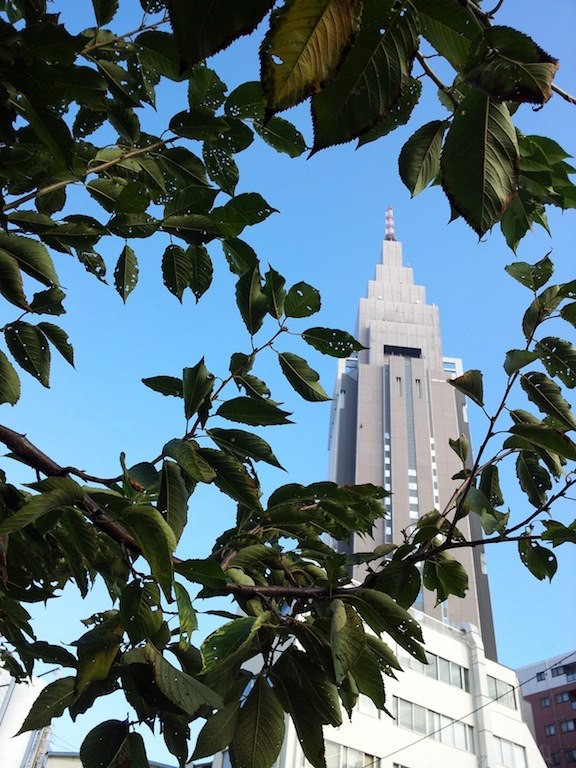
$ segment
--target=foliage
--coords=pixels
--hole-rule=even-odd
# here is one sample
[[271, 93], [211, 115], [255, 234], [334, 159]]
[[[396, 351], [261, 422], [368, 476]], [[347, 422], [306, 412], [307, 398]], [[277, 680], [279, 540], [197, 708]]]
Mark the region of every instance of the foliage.
[[[542, 517], [576, 482], [569, 470], [576, 458], [575, 419], [563, 392], [576, 386], [576, 354], [570, 342], [540, 331], [551, 320], [575, 325], [576, 283], [551, 284], [552, 262], [514, 263], [507, 270], [533, 294], [522, 322], [525, 345], [506, 354], [506, 388], [473, 464], [463, 437], [450, 442], [463, 464], [451, 503], [422, 517], [399, 546], [370, 549], [370, 531], [383, 514], [384, 489], [370, 485], [340, 487], [330, 482], [282, 485], [264, 501], [255, 465], [261, 461], [279, 467], [273, 448], [257, 433], [238, 428], [288, 424], [290, 413], [280, 407], [253, 368], [264, 352], [276, 355], [282, 373], [298, 395], [313, 402], [328, 398], [307, 360], [281, 347], [289, 331], [322, 353], [344, 358], [361, 347], [347, 332], [315, 326], [293, 331], [320, 309], [320, 293], [303, 281], [290, 287], [272, 266], [264, 271], [255, 252], [240, 236], [274, 211], [258, 193], [235, 194], [240, 172], [235, 159], [258, 136], [278, 151], [295, 157], [307, 149], [301, 133], [276, 113], [309, 98], [314, 128], [313, 152], [353, 138], [364, 144], [407, 122], [422, 90], [417, 68], [433, 82], [450, 114], [417, 129], [400, 153], [400, 175], [414, 195], [433, 182], [442, 184], [454, 211], [482, 235], [498, 221], [513, 248], [534, 222], [546, 226], [545, 205], [575, 206], [566, 152], [548, 137], [520, 135], [510, 117], [518, 103], [544, 104], [551, 96], [557, 62], [528, 37], [494, 22], [476, 3], [447, 0], [289, 0], [277, 9], [273, 0], [225, 3], [141, 0], [145, 18], [134, 32], [112, 31], [118, 0], [93, 0], [95, 26], [73, 35], [40, 0], [5, 0], [1, 3], [0, 140], [4, 232], [0, 233], [0, 292], [15, 317], [3, 326], [5, 352], [0, 352], [0, 401], [14, 406], [21, 394], [18, 367], [48, 387], [53, 352], [74, 364], [71, 342], [54, 319], [66, 312], [54, 257], [73, 256], [98, 280], [106, 280], [103, 237], [119, 243], [112, 283], [125, 302], [138, 284], [137, 239], [156, 237], [165, 244], [161, 264], [165, 287], [180, 300], [188, 289], [199, 301], [213, 281], [212, 246], [219, 243], [236, 281], [236, 305], [250, 341], [231, 357], [228, 373], [218, 379], [201, 359], [184, 368], [181, 376], [163, 375], [143, 380], [153, 391], [182, 400], [183, 427], [157, 454], [104, 479], [58, 464], [22, 435], [0, 425], [0, 439], [37, 477], [22, 490], [3, 475], [0, 488], [0, 628], [3, 663], [18, 680], [27, 677], [38, 659], [71, 671], [44, 689], [22, 728], [40, 728], [67, 709], [74, 720], [101, 697], [121, 689], [138, 722], [157, 726], [181, 766], [188, 760], [189, 723], [205, 720], [192, 755], [202, 757], [229, 746], [234, 766], [270, 767], [282, 744], [285, 713], [292, 718], [306, 756], [315, 768], [325, 768], [322, 725], [341, 723], [341, 705], [350, 713], [361, 691], [385, 709], [383, 675], [392, 675], [399, 663], [380, 635], [388, 635], [419, 660], [425, 660], [420, 627], [407, 611], [418, 593], [421, 579], [442, 600], [465, 593], [468, 577], [450, 551], [498, 541], [517, 541], [521, 559], [537, 578], [552, 578], [557, 564], [551, 546], [576, 541], [576, 526]], [[86, 620], [86, 632], [68, 649], [37, 639], [27, 605], [53, 599], [70, 582], [85, 596], [98, 578], [105, 584], [112, 604]], [[209, 558], [197, 561], [176, 553], [194, 490], [211, 483], [237, 503], [236, 526], [220, 535]], [[204, 60], [254, 28], [270, 13], [261, 47], [262, 83], [245, 83], [231, 93]], [[81, 748], [83, 766], [147, 765], [144, 744], [130, 724], [110, 719], [91, 731]], [[172, 116], [156, 135], [142, 128], [163, 77], [187, 86], [189, 108]], [[203, 599], [230, 595], [241, 610], [195, 647], [197, 590]], [[533, 511], [512, 521], [500, 488], [499, 471], [510, 460]], [[481, 372], [471, 370], [451, 384], [484, 409]], [[324, 540], [346, 543], [352, 533], [366, 535], [367, 553], [337, 554]], [[432, 48], [453, 68], [453, 83], [445, 87], [427, 63]], [[479, 515], [486, 538], [468, 541], [457, 526], [469, 514]], [[517, 382], [538, 413], [506, 407]], [[85, 214], [74, 186], [99, 205], [99, 218]], [[368, 564], [363, 583], [353, 583], [349, 572], [358, 563]]]

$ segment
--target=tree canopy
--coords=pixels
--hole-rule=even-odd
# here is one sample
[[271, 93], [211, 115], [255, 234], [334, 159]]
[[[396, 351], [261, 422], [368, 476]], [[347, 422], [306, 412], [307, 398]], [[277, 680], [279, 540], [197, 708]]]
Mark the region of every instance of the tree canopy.
[[[61, 666], [65, 674], [44, 689], [22, 728], [41, 728], [66, 710], [76, 719], [99, 698], [121, 690], [133, 714], [129, 722], [109, 720], [89, 733], [80, 751], [85, 768], [102, 766], [102, 743], [107, 743], [106, 767], [148, 764], [136, 722], [158, 728], [178, 764], [229, 747], [234, 768], [271, 768], [282, 743], [285, 713], [292, 718], [306, 757], [317, 768], [325, 768], [322, 725], [338, 725], [362, 692], [385, 710], [385, 677], [400, 667], [383, 634], [424, 662], [421, 629], [408, 612], [423, 584], [442, 600], [467, 590], [467, 575], [456, 557], [459, 548], [515, 541], [522, 562], [539, 579], [552, 578], [557, 567], [553, 547], [576, 542], [576, 521], [554, 519], [555, 504], [575, 486], [576, 421], [566, 392], [576, 387], [576, 352], [568, 340], [576, 321], [576, 279], [556, 284], [548, 255], [533, 264], [515, 261], [506, 269], [527, 291], [527, 309], [520, 323], [526, 344], [506, 354], [504, 391], [493, 411], [484, 405], [482, 372], [473, 369], [450, 383], [486, 413], [489, 428], [473, 459], [464, 436], [455, 435], [450, 444], [463, 463], [447, 507], [428, 511], [396, 545], [372, 546], [369, 532], [384, 514], [385, 489], [372, 485], [338, 487], [335, 483], [284, 484], [264, 499], [257, 465], [281, 466], [260, 428], [290, 423], [290, 415], [264, 382], [263, 354], [272, 355], [295, 394], [312, 403], [329, 399], [307, 353], [347, 357], [361, 347], [347, 332], [311, 324], [320, 307], [320, 292], [302, 280], [290, 286], [275, 268], [265, 266], [243, 235], [274, 212], [259, 192], [236, 193], [240, 173], [235, 157], [257, 139], [292, 157], [353, 140], [364, 146], [408, 123], [424, 87], [438, 92], [438, 118], [415, 128], [399, 155], [399, 175], [414, 196], [432, 184], [441, 185], [453, 212], [482, 236], [499, 223], [512, 250], [535, 223], [547, 228], [546, 207], [573, 208], [576, 200], [568, 154], [548, 135], [523, 135], [512, 122], [519, 104], [544, 106], [551, 97], [574, 100], [552, 81], [559, 63], [522, 32], [498, 24], [497, 12], [470, 0], [246, 0], [211, 2], [141, 0], [142, 14], [128, 29], [118, 29], [119, 0], [92, 0], [93, 25], [77, 34], [41, 0], [6, 0], [0, 3], [0, 168], [3, 226], [0, 236], [0, 288], [6, 313], [0, 357], [0, 400], [4, 408], [19, 401], [22, 375], [50, 386], [52, 354], [74, 365], [73, 343], [59, 323], [67, 296], [57, 272], [61, 259], [76, 258], [94, 280], [110, 281], [125, 303], [139, 286], [138, 240], [156, 239], [163, 284], [180, 301], [189, 290], [198, 302], [210, 288], [219, 251], [235, 279], [235, 292], [225, 308], [246, 329], [246, 343], [216, 372], [202, 358], [184, 361], [183, 371], [145, 378], [142, 385], [181, 402], [182, 414], [171, 439], [133, 465], [122, 455], [116, 477], [102, 477], [72, 464], [61, 465], [30, 435], [0, 425], [0, 440], [31, 475], [24, 487], [2, 473], [0, 491], [0, 651], [3, 664], [20, 681], [31, 675], [38, 660]], [[68, 647], [39, 638], [30, 613], [35, 604], [55, 600], [70, 583], [85, 597], [99, 580], [111, 599], [85, 621], [87, 631]], [[219, 536], [208, 559], [193, 559], [179, 546], [196, 489], [210, 483], [237, 504], [236, 525]], [[245, 34], [260, 35], [261, 79], [229, 91], [210, 58]], [[236, 610], [220, 612], [224, 624], [196, 646], [197, 602], [222, 596], [234, 598]], [[153, 113], [157, 92], [168, 80], [187, 93], [188, 109], [169, 115]], [[299, 102], [309, 102], [314, 136], [312, 148], [281, 112]], [[529, 513], [509, 509], [499, 480], [511, 468], [529, 505]], [[365, 553], [339, 554], [325, 541], [346, 542], [353, 532], [366, 535]], [[470, 542], [458, 527], [466, 516], [478, 514], [485, 537]], [[356, 564], [368, 565], [365, 581], [353, 584], [349, 570]], [[509, 406], [512, 389], [524, 391], [526, 409]], [[195, 745], [189, 743], [190, 723], [205, 720]], [[292, 352], [285, 339], [299, 335], [302, 354]], [[257, 658], [256, 673], [244, 668]]]

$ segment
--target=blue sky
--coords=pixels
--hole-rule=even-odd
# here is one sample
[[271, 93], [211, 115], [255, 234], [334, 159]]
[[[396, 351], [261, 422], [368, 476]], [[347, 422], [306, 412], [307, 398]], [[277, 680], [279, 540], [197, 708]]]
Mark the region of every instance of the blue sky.
[[[379, 259], [386, 206], [394, 206], [397, 238], [403, 242], [405, 263], [414, 268], [415, 281], [426, 286], [428, 301], [439, 305], [445, 355], [463, 357], [465, 367], [484, 371], [487, 404], [495, 404], [505, 379], [502, 368], [505, 352], [522, 344], [521, 317], [532, 296], [504, 273], [503, 266], [515, 259], [497, 229], [479, 243], [475, 234], [460, 220], [448, 226], [449, 206], [439, 189], [427, 190], [412, 201], [397, 175], [397, 151], [420, 124], [444, 114], [432, 90], [407, 129], [356, 151], [351, 144], [293, 160], [279, 155], [259, 141], [238, 158], [241, 174], [239, 191], [258, 191], [280, 212], [244, 234], [261, 258], [286, 276], [289, 284], [303, 279], [322, 291], [322, 312], [309, 320], [294, 322], [294, 331], [318, 324], [353, 331], [358, 303]], [[25, 377], [21, 402], [13, 409], [4, 406], [3, 422], [22, 432], [57, 461], [108, 477], [118, 472], [118, 454], [124, 449], [129, 464], [156, 456], [162, 445], [185, 429], [179, 401], [152, 393], [140, 383], [141, 378], [161, 374], [179, 375], [183, 366], [195, 364], [203, 354], [210, 371], [226, 374], [230, 353], [249, 349], [249, 341], [233, 305], [234, 282], [218, 246], [211, 248], [215, 266], [215, 284], [197, 306], [189, 294], [181, 307], [161, 284], [160, 259], [166, 240], [132, 242], [140, 263], [140, 283], [124, 307], [112, 287], [100, 284], [73, 260], [57, 254], [57, 268], [69, 294], [62, 322], [76, 349], [76, 371], [54, 357], [51, 390]], [[491, 547], [488, 558], [500, 661], [513, 667], [573, 649], [576, 629], [572, 604], [576, 556], [559, 549], [560, 570], [551, 584], [537, 582], [520, 563], [511, 545]], [[281, 376], [274, 355], [257, 362], [255, 373], [270, 383], [274, 396], [294, 413], [295, 425], [263, 430], [287, 473], [265, 468], [261, 476], [267, 492], [286, 481], [306, 483], [326, 478], [329, 405], [300, 402]], [[576, 58], [573, 44], [576, 10], [573, 0], [559, 0], [546, 6], [550, 19], [536, 0], [506, 0], [500, 20], [526, 32], [562, 62], [556, 82], [568, 91], [576, 91]], [[519, 248], [518, 259], [535, 262], [551, 249], [558, 281], [574, 277], [575, 212], [550, 211], [551, 240], [542, 229], [528, 235]], [[192, 497], [189, 528], [180, 553], [186, 556], [206, 556], [216, 535], [232, 523], [235, 508], [219, 495], [208, 492]], [[548, 134], [575, 155], [575, 108], [556, 96], [541, 112], [522, 106], [517, 118], [525, 133]], [[102, 606], [83, 607], [74, 595], [53, 605], [41, 621], [52, 638], [70, 642], [80, 633], [79, 620]], [[220, 56], [213, 64], [230, 86], [257, 77], [258, 61], [253, 43], [247, 39]], [[336, 364], [292, 338], [278, 348], [299, 351], [320, 373], [325, 389], [331, 390]], [[185, 87], [169, 86], [160, 97], [158, 116], [186, 107]], [[55, 724], [55, 734], [76, 749], [91, 722], [86, 717], [75, 726]], [[513, 517], [525, 515], [528, 505], [522, 494], [513, 491], [513, 478], [508, 484]], [[123, 244], [108, 238], [101, 249], [111, 272]], [[288, 113], [310, 141], [310, 120], [303, 108]], [[478, 445], [486, 419], [471, 406], [472, 434]], [[27, 479], [12, 463], [3, 460], [2, 467]], [[154, 744], [149, 756], [166, 757]], [[120, 29], [137, 26], [127, 16]], [[91, 22], [76, 18], [79, 29]], [[113, 716], [125, 717], [125, 706]], [[258, 338], [266, 341], [266, 326]]]

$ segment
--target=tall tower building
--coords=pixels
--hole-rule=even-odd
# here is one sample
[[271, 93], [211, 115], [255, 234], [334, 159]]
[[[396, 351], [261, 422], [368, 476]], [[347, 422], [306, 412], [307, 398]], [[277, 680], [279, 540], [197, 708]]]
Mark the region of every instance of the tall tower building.
[[[447, 442], [469, 432], [465, 399], [446, 380], [462, 373], [461, 360], [443, 356], [438, 307], [426, 303], [425, 288], [414, 283], [412, 269], [403, 265], [401, 243], [396, 240], [392, 210], [388, 209], [386, 217], [386, 236], [382, 248], [382, 263], [377, 265], [375, 278], [369, 282], [367, 296], [360, 301], [355, 337], [366, 347], [356, 356], [340, 362], [335, 387], [329, 443], [331, 479], [341, 484], [374, 483], [383, 486], [392, 493], [385, 501], [386, 515], [375, 531], [376, 544], [402, 541], [402, 532], [413, 526], [420, 516], [434, 509], [442, 510], [454, 492], [457, 483], [450, 478], [462, 469], [460, 461]], [[466, 621], [480, 628], [486, 656], [496, 661], [496, 650], [491, 608], [483, 552], [459, 550], [458, 557], [469, 575], [470, 585], [466, 598], [452, 598], [436, 607], [434, 594], [423, 591], [415, 607], [444, 623], [456, 625]], [[461, 527], [466, 536], [480, 539], [481, 531], [474, 519], [463, 521]], [[367, 548], [361, 537], [353, 536], [349, 544], [350, 551], [361, 551]]]

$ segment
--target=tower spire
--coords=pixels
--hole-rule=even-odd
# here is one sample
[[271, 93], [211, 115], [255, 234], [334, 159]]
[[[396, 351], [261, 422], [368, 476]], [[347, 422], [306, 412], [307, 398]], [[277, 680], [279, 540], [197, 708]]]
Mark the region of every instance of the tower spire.
[[395, 241], [394, 220], [394, 215], [392, 206], [386, 209], [385, 241]]

